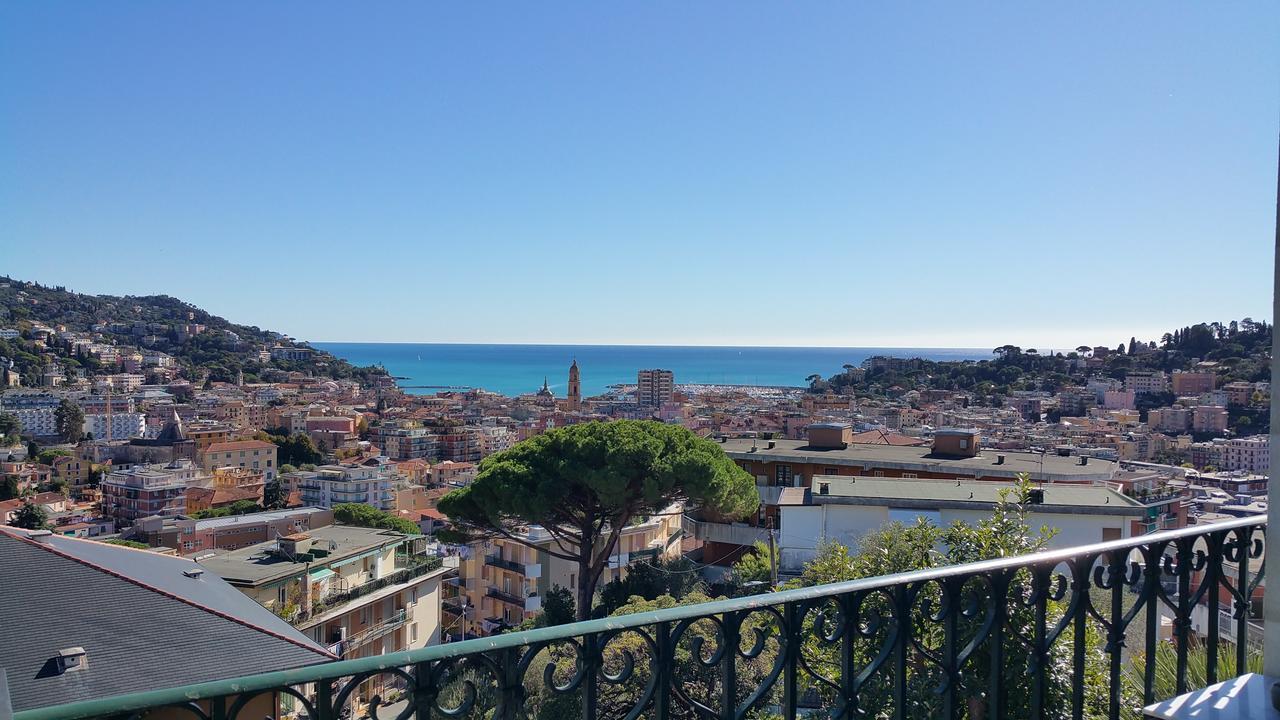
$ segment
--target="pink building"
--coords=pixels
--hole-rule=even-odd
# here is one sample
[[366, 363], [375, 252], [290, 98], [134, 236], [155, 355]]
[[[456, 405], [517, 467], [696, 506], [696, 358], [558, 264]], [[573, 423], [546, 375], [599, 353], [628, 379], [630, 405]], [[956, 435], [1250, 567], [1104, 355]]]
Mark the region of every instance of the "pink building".
[[305, 420], [305, 431], [324, 431], [344, 433], [356, 433], [356, 422], [352, 417], [330, 416], [308, 416]]
[[1192, 430], [1196, 432], [1213, 432], [1218, 433], [1225, 432], [1228, 426], [1228, 413], [1225, 408], [1218, 406], [1198, 406], [1193, 409], [1192, 416]]
[[1215, 388], [1215, 374], [1208, 372], [1187, 372], [1175, 371], [1172, 375], [1172, 392], [1178, 396], [1189, 396], [1212, 392]]
[[1135, 409], [1136, 405], [1136, 393], [1132, 390], [1108, 390], [1104, 392], [1103, 408], [1109, 410], [1130, 409]]

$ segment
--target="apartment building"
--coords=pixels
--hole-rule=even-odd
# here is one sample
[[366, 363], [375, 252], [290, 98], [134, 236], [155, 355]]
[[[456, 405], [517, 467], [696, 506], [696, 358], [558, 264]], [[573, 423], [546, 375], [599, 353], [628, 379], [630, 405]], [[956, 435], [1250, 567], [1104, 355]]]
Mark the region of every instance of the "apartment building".
[[1193, 432], [1210, 433], [1223, 433], [1227, 430], [1229, 418], [1226, 408], [1218, 406], [1198, 406], [1192, 409], [1192, 428]]
[[639, 405], [647, 407], [659, 407], [665, 403], [671, 402], [674, 394], [674, 375], [672, 371], [661, 369], [646, 369], [638, 371], [636, 400]]
[[433, 460], [439, 456], [439, 442], [435, 433], [425, 428], [404, 426], [384, 425], [377, 428], [377, 441], [384, 455], [394, 460]]
[[193, 513], [228, 506], [241, 501], [249, 501], [261, 506], [264, 497], [265, 481], [264, 473], [260, 470], [237, 467], [219, 467], [212, 470], [212, 476], [205, 481], [188, 486], [186, 494], [186, 513]]
[[[784, 572], [797, 573], [816, 556], [819, 544], [827, 539], [855, 546], [862, 536], [894, 521], [913, 526], [922, 518], [941, 528], [956, 522], [975, 523], [989, 518], [1002, 490], [1011, 486], [1007, 483], [835, 475], [819, 475], [810, 479], [807, 486], [783, 489], [779, 504], [781, 512], [778, 540], [780, 567]], [[1106, 485], [1052, 484], [1033, 492], [1028, 508], [1032, 527], [1049, 526], [1059, 531], [1050, 541], [1050, 547], [1070, 547], [1147, 533], [1150, 520], [1161, 520], [1165, 514]]]
[[201, 456], [203, 468], [208, 472], [212, 473], [214, 469], [222, 467], [238, 467], [262, 472], [267, 482], [274, 480], [277, 474], [277, 448], [273, 443], [257, 440], [212, 443]]
[[1118, 465], [1114, 461], [1074, 454], [1068, 449], [1039, 452], [982, 449], [978, 430], [969, 428], [946, 428], [936, 431], [929, 445], [855, 444], [851, 427], [844, 423], [816, 423], [807, 428], [807, 440], [758, 440], [750, 438], [721, 439], [721, 446], [729, 457], [756, 478], [762, 504], [757, 516], [740, 521], [704, 515], [688, 526], [695, 538], [703, 541], [704, 562], [715, 563], [731, 561], [754, 542], [767, 539], [767, 527], [779, 527], [778, 502], [784, 487], [808, 487], [815, 475], [883, 477], [887, 478], [1009, 482], [1024, 473], [1037, 482], [1088, 484], [1110, 480]]
[[422, 538], [386, 530], [329, 525], [228, 551], [195, 556], [202, 568], [221, 577], [244, 594], [285, 619], [314, 642], [346, 660], [420, 648], [439, 642], [441, 630], [440, 603], [442, 578], [451, 571], [436, 558], [423, 555]]
[[1228, 406], [1233, 407], [1246, 407], [1251, 404], [1253, 394], [1257, 388], [1254, 383], [1239, 381], [1224, 384], [1222, 389], [1227, 399]]
[[317, 507], [327, 508], [346, 503], [363, 503], [385, 511], [393, 510], [395, 506], [393, 465], [372, 459], [357, 463], [319, 466], [315, 471], [301, 471], [288, 474], [287, 481], [291, 488], [298, 491], [304, 504]]
[[1165, 393], [1168, 389], [1168, 377], [1164, 372], [1156, 371], [1142, 371], [1129, 373], [1124, 379], [1124, 389], [1132, 391], [1139, 395]]
[[1191, 427], [1192, 417], [1191, 410], [1181, 407], [1167, 407], [1150, 410], [1148, 414], [1148, 426], [1152, 429], [1162, 432], [1177, 433], [1184, 433]]
[[1269, 435], [1258, 435], [1244, 438], [1235, 438], [1225, 441], [1224, 445], [1223, 462], [1220, 469], [1230, 471], [1244, 471], [1249, 473], [1265, 475], [1269, 473]]
[[121, 527], [130, 526], [142, 518], [155, 515], [177, 515], [185, 512], [185, 494], [187, 486], [195, 484], [198, 468], [188, 460], [176, 460], [167, 464], [139, 465], [111, 472], [101, 481], [100, 488], [103, 513]]
[[1216, 375], [1211, 372], [1192, 372], [1174, 371], [1171, 376], [1172, 392], [1178, 396], [1197, 396], [1201, 394], [1211, 392], [1215, 390]]
[[[556, 585], [572, 590], [577, 584], [578, 565], [546, 553], [554, 540], [542, 527], [530, 526], [521, 535], [523, 540], [539, 547], [537, 551], [522, 543], [506, 539], [497, 539], [473, 545], [471, 556], [463, 561], [459, 572], [461, 588], [457, 601], [446, 607], [447, 623], [451, 628], [465, 628], [468, 635], [486, 635], [517, 624], [541, 610], [542, 598]], [[679, 557], [683, 532], [681, 520], [683, 505], [676, 503], [658, 514], [625, 529], [620, 537], [618, 546], [600, 580], [600, 585], [625, 575], [629, 568], [640, 562]]]
[[84, 432], [89, 434], [95, 439], [103, 439], [118, 440], [144, 436], [146, 429], [146, 416], [141, 413], [133, 412], [107, 415], [103, 414], [86, 414], [84, 422]]
[[187, 439], [194, 442], [197, 454], [204, 453], [214, 444], [230, 442], [232, 427], [215, 421], [202, 420], [185, 423], [185, 434]]

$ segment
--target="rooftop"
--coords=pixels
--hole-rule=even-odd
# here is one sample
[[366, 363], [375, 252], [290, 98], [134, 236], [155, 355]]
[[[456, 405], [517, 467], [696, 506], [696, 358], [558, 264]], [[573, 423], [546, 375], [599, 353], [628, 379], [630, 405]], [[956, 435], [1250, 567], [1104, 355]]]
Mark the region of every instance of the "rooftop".
[[[1079, 465], [1080, 457], [1054, 454], [985, 449], [976, 457], [955, 457], [934, 455], [930, 446], [903, 446], [876, 444], [852, 444], [845, 448], [812, 448], [806, 440], [777, 440], [729, 439], [720, 445], [731, 458], [770, 462], [792, 462], [822, 464], [833, 466], [859, 466], [953, 474], [993, 476], [1013, 478], [1019, 473], [1027, 473], [1035, 480], [1080, 482], [1109, 479], [1117, 467], [1117, 462], [1091, 457], [1086, 465]], [[1004, 464], [996, 464], [999, 455], [1005, 456]], [[774, 442], [774, 448], [768, 448], [768, 442]]]
[[[842, 503], [855, 498], [859, 504], [875, 505], [906, 500], [948, 506], [969, 504], [992, 505], [999, 499], [999, 493], [1013, 485], [999, 482], [817, 475], [812, 478], [811, 490], [802, 504], [821, 504], [833, 501]], [[1144, 505], [1104, 485], [1049, 484], [1043, 487], [1044, 501], [1034, 507], [1042, 510], [1078, 511], [1082, 509], [1115, 509], [1117, 514], [1136, 514], [1146, 510]], [[820, 494], [821, 484], [827, 484], [828, 494]], [[794, 495], [783, 498], [794, 501]]]
[[314, 547], [325, 550], [328, 554], [309, 563], [296, 562], [274, 554], [275, 541], [268, 541], [232, 551], [220, 552], [200, 560], [202, 566], [233, 584], [254, 586], [295, 576], [307, 570], [309, 566], [329, 566], [351, 560], [385, 547], [402, 544], [409, 536], [394, 531], [341, 525], [331, 525], [307, 530], [314, 543]]
[[[4, 527], [0, 531], [0, 580], [7, 589], [0, 598], [0, 627], [4, 627], [4, 660], [14, 710], [228, 678], [240, 675], [302, 666], [333, 659], [331, 654], [216, 576], [191, 573], [200, 567], [188, 560], [99, 542], [55, 535], [33, 536], [31, 532]], [[61, 648], [84, 647], [89, 663], [76, 672], [57, 673], [55, 657]], [[147, 672], [138, 672], [137, 658], [147, 657]]]

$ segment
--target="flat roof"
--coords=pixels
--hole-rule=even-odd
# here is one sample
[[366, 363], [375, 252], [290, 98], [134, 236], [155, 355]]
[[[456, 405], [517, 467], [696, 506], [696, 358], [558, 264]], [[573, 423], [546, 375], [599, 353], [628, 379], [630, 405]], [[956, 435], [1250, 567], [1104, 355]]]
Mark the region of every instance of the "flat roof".
[[260, 585], [298, 575], [309, 569], [329, 566], [374, 550], [404, 542], [409, 536], [394, 531], [341, 525], [331, 525], [307, 530], [313, 541], [313, 547], [329, 550], [329, 554], [310, 563], [295, 562], [271, 553], [276, 544], [274, 539], [230, 551], [210, 551], [217, 554], [199, 560], [201, 566], [236, 585]]
[[[999, 482], [818, 475], [812, 478], [810, 498], [811, 504], [824, 504], [833, 500], [842, 505], [856, 499], [855, 504], [898, 504], [902, 501], [931, 504], [935, 507], [969, 503], [991, 505], [998, 501], [1000, 490], [1012, 488], [1012, 484]], [[1145, 511], [1145, 506], [1107, 486], [1074, 484], [1047, 484], [1042, 487], [1045, 501], [1032, 507], [1041, 511], [1055, 509], [1075, 512], [1085, 508], [1113, 510], [1118, 514], [1139, 514]], [[828, 484], [828, 493], [824, 495], [818, 491], [822, 483]]]
[[[1087, 465], [1080, 465], [1078, 456], [1063, 457], [1051, 452], [1045, 454], [1021, 451], [984, 449], [976, 457], [957, 457], [934, 455], [930, 446], [896, 446], [881, 444], [851, 444], [844, 448], [811, 447], [807, 440], [755, 440], [746, 438], [727, 440], [719, 445], [732, 459], [768, 462], [826, 464], [832, 466], [869, 467], [956, 474], [1007, 477], [1012, 479], [1019, 473], [1028, 473], [1032, 479], [1082, 481], [1109, 480], [1117, 467], [1118, 462], [1090, 457]], [[997, 454], [1006, 457], [1003, 464], [996, 465]], [[776, 446], [767, 448], [770, 441]], [[753, 443], [757, 449], [751, 453]]]

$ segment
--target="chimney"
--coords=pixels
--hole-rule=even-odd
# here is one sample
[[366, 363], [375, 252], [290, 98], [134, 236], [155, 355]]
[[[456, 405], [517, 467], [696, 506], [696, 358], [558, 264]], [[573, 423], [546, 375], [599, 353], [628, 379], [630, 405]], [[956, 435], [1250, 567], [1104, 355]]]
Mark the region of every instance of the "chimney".
[[1001, 465], [1005, 464], [1006, 458], [1005, 454], [997, 454], [995, 462], [996, 465]]
[[773, 440], [769, 440], [767, 444], [767, 449], [774, 449], [776, 446], [776, 442]]
[[1079, 459], [1079, 465], [1083, 466], [1087, 465], [1088, 461], [1088, 456], [1082, 455], [1081, 455]]
[[56, 658], [58, 670], [59, 674], [80, 670], [87, 667], [87, 654], [83, 647], [70, 647], [58, 651]]

